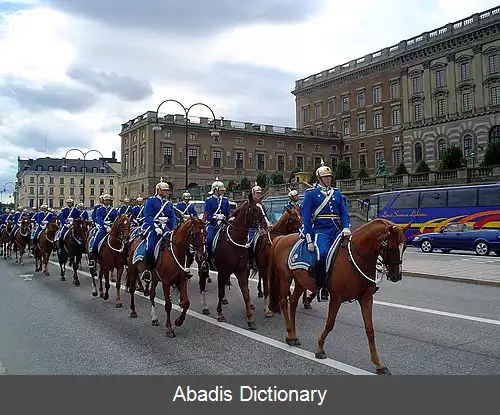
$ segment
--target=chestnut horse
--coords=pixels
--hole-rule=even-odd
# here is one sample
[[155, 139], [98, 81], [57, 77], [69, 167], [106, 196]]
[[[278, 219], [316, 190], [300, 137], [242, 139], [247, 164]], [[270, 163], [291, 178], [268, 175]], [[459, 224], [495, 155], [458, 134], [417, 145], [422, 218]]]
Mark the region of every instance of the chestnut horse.
[[170, 292], [171, 287], [177, 288], [180, 294], [180, 302], [179, 304], [182, 308], [182, 312], [175, 321], [175, 326], [180, 327], [183, 323], [190, 305], [187, 286], [188, 280], [189, 266], [184, 267], [187, 262], [187, 254], [192, 246], [195, 249], [197, 257], [202, 259], [206, 254], [206, 235], [205, 222], [198, 218], [194, 217], [190, 217], [171, 232], [163, 236], [161, 253], [155, 268], [155, 272], [152, 277], [150, 294], [151, 312], [151, 321], [153, 326], [158, 326], [159, 323], [155, 308], [155, 303], [156, 287], [160, 281], [162, 285], [165, 303], [165, 310], [167, 315], [166, 328], [166, 333], [167, 337], [172, 338], [176, 336], [172, 327], [171, 318], [172, 302]]
[[[21, 264], [19, 265], [24, 265], [23, 260], [23, 256], [25, 252], [27, 246], [29, 246], [31, 238], [31, 221], [28, 217], [23, 215], [20, 220], [20, 226], [14, 237], [14, 250], [16, 254], [16, 260], [15, 262]], [[20, 254], [19, 259], [17, 257], [17, 253], [18, 249]]]
[[66, 263], [68, 259], [73, 269], [73, 284], [76, 286], [80, 286], [77, 272], [83, 255], [85, 252], [85, 245], [87, 237], [87, 227], [85, 223], [82, 219], [78, 218], [73, 220], [73, 222], [66, 234], [63, 241], [63, 249], [58, 249], [57, 254], [60, 267], [61, 281], [66, 281], [65, 277]]
[[10, 235], [13, 229], [14, 225], [12, 221], [8, 221], [2, 231], [0, 235], [0, 245], [2, 249], [2, 255], [5, 261], [7, 258], [11, 259], [12, 257], [12, 239], [11, 235]]
[[43, 266], [44, 275], [49, 276], [50, 274], [48, 270], [48, 263], [56, 242], [55, 240], [55, 236], [58, 230], [57, 217], [54, 216], [51, 222], [47, 224], [47, 227], [41, 231], [37, 242], [34, 247], [35, 267], [35, 272], [41, 272]]
[[[337, 314], [342, 303], [355, 300], [359, 302], [369, 346], [371, 359], [375, 366], [377, 374], [391, 374], [388, 368], [381, 362], [376, 349], [372, 317], [373, 295], [378, 290], [376, 276], [378, 260], [382, 262], [384, 272], [390, 281], [395, 282], [402, 280], [402, 261], [405, 245], [404, 229], [387, 220], [376, 219], [357, 228], [350, 237], [344, 238], [328, 272], [327, 286], [330, 296], [327, 320], [323, 331], [317, 340], [316, 359], [326, 359], [324, 345], [326, 338], [334, 326]], [[295, 317], [298, 301], [305, 289], [312, 291], [314, 296], [317, 291], [315, 280], [303, 269], [291, 270], [288, 265], [288, 258], [291, 250], [299, 238], [298, 234], [277, 237], [271, 249], [270, 268], [270, 310], [276, 313], [283, 312], [287, 331], [286, 343], [292, 346], [300, 345], [295, 329]], [[290, 303], [290, 314], [288, 314], [287, 298], [292, 278], [296, 282]]]
[[[273, 313], [268, 309], [269, 286], [269, 277], [268, 273], [269, 261], [269, 256], [272, 243], [277, 236], [286, 235], [297, 232], [302, 224], [302, 219], [298, 210], [294, 208], [286, 208], [285, 211], [277, 222], [270, 229], [268, 233], [260, 236], [258, 238], [255, 245], [254, 254], [255, 261], [258, 269], [257, 271], [259, 276], [257, 290], [258, 288], [258, 297], [260, 298], [264, 297], [265, 308], [264, 309], [264, 315], [267, 317], [272, 317]], [[262, 281], [264, 281], [264, 292], [262, 292]]]
[[[230, 281], [231, 273], [236, 276], [246, 306], [247, 322], [248, 328], [255, 331], [256, 327], [254, 319], [253, 307], [250, 296], [248, 285], [249, 278], [248, 259], [248, 235], [250, 227], [258, 228], [267, 232], [267, 224], [265, 216], [261, 208], [254, 200], [250, 192], [248, 200], [232, 212], [230, 220], [222, 226], [218, 231], [218, 235], [214, 239], [218, 239], [217, 245], [212, 247], [213, 251], [213, 256], [212, 261], [217, 273], [218, 289], [217, 320], [220, 322], [226, 322], [225, 318], [222, 312], [222, 304], [225, 297], [225, 287]], [[201, 288], [205, 286], [206, 281], [201, 280], [207, 277], [205, 273], [199, 275], [200, 281], [200, 291], [202, 291], [202, 311], [206, 316], [209, 312], [205, 297], [206, 291]]]
[[[109, 233], [103, 238], [100, 252], [98, 252], [95, 262], [99, 264], [99, 296], [105, 300], [109, 300], [110, 274], [113, 269], [117, 269], [116, 295], [115, 304], [116, 308], [122, 308], [120, 293], [121, 285], [121, 278], [127, 262], [128, 252], [128, 241], [130, 237], [130, 218], [126, 215], [121, 215], [114, 221]], [[92, 267], [90, 268], [92, 279], [92, 295], [97, 297], [97, 290], [95, 281], [96, 269]], [[105, 292], [102, 285], [103, 275], [105, 280]]]

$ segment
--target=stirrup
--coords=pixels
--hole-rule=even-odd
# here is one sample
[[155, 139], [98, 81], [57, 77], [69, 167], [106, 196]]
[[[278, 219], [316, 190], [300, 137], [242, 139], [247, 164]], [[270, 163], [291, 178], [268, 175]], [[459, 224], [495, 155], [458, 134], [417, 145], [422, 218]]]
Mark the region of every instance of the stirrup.
[[147, 283], [150, 283], [151, 281], [151, 273], [148, 269], [144, 270], [141, 276], [141, 280]]

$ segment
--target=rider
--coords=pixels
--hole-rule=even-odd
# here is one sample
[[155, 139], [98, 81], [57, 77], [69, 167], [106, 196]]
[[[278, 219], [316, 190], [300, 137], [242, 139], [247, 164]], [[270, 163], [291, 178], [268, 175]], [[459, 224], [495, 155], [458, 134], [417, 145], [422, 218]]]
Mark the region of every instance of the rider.
[[91, 218], [92, 222], [96, 223], [96, 213], [98, 208], [102, 205], [103, 200], [103, 196], [102, 193], [99, 197], [99, 203], [95, 204], [92, 210], [91, 214]]
[[17, 211], [13, 215], [12, 219], [14, 224], [11, 235], [13, 238], [16, 234], [16, 233], [20, 228], [20, 221], [23, 216], [26, 216], [23, 206], [18, 206]]
[[81, 212], [77, 208], [73, 206], [75, 201], [69, 197], [66, 201], [67, 206], [64, 207], [60, 212], [58, 216], [59, 222], [61, 225], [61, 231], [59, 237], [58, 243], [60, 251], [62, 251], [64, 238], [68, 230], [71, 226], [74, 220], [80, 218]]
[[85, 203], [81, 202], [77, 205], [77, 207], [81, 213], [80, 216], [81, 219], [86, 222], [89, 218], [88, 212], [89, 211], [85, 210], [84, 204]]
[[295, 190], [289, 189], [288, 198], [289, 196], [289, 201], [285, 206], [283, 210], [283, 214], [286, 210], [286, 209], [290, 209], [294, 208], [299, 210], [299, 213], [301, 207], [299, 203], [298, 204], [299, 198], [299, 193]]
[[142, 226], [142, 236], [146, 241], [146, 250], [143, 263], [144, 261], [145, 270], [142, 275], [142, 281], [151, 282], [151, 272], [155, 267], [154, 254], [154, 250], [160, 238], [163, 234], [165, 228], [170, 231], [177, 226], [177, 219], [175, 215], [172, 202], [167, 198], [169, 189], [169, 185], [161, 179], [155, 188], [155, 195], [147, 199], [143, 210], [144, 222]]
[[130, 205], [130, 199], [127, 197], [125, 197], [124, 201], [123, 199], [124, 204], [120, 207], [118, 211], [118, 215], [121, 216], [122, 214], [126, 214], [131, 212], [129, 211], [133, 208]]
[[139, 224], [139, 217], [142, 213], [144, 205], [143, 204], [143, 198], [139, 195], [136, 199], [137, 204], [132, 208], [130, 218], [133, 223], [137, 225]]
[[191, 216], [198, 217], [198, 215], [193, 203], [190, 203], [191, 198], [191, 194], [190, 193], [186, 191], [182, 196], [182, 201], [178, 202], [176, 206], [176, 209], [180, 211], [180, 212], [184, 217], [187, 216]]
[[[254, 201], [261, 209], [269, 227], [271, 224], [267, 217], [267, 213], [265, 208], [261, 201], [262, 195], [262, 188], [255, 182], [255, 186], [251, 189], [252, 197]], [[248, 239], [251, 243], [248, 249], [248, 263], [247, 265], [250, 270], [254, 269], [253, 263], [256, 233], [255, 234], [256, 229], [252, 226], [249, 230], [249, 234]]]
[[40, 206], [40, 211], [38, 212], [34, 215], [35, 229], [32, 240], [33, 245], [36, 244], [40, 235], [42, 230], [44, 229], [46, 224], [48, 223], [47, 218], [50, 214], [48, 211], [48, 205], [44, 204]]
[[228, 199], [222, 195], [225, 190], [224, 184], [216, 176], [216, 180], [211, 185], [210, 197], [206, 199], [204, 207], [204, 215], [203, 220], [206, 222], [207, 234], [206, 244], [209, 255], [213, 257], [212, 246], [213, 241], [219, 226], [220, 226], [222, 220], [226, 220], [229, 218], [231, 210]]
[[97, 209], [94, 210], [95, 214], [95, 225], [97, 232], [92, 241], [92, 246], [88, 248], [90, 248], [91, 252], [91, 258], [89, 258], [89, 267], [93, 268], [95, 264], [94, 258], [98, 258], [98, 247], [100, 242], [107, 234], [110, 230], [109, 216], [113, 214], [114, 208], [110, 207], [111, 200], [111, 196], [108, 194], [103, 194], [100, 198], [102, 204], [98, 205]]
[[9, 215], [10, 211], [9, 209], [6, 209], [4, 213], [1, 215], [0, 216], [0, 236], [7, 222], [7, 219]]
[[350, 218], [346, 207], [343, 202], [343, 198], [340, 190], [331, 186], [333, 178], [332, 170], [324, 164], [322, 159], [321, 164], [316, 171], [317, 181], [316, 185], [312, 188], [306, 190], [302, 207], [303, 224], [299, 232], [301, 237], [306, 239], [307, 245], [307, 249], [311, 252], [316, 251], [317, 258], [314, 269], [314, 276], [316, 281], [317, 287], [321, 289], [321, 300], [328, 300], [328, 292], [325, 287], [326, 265], [326, 259], [329, 249], [337, 236], [341, 232], [343, 236], [350, 235]]

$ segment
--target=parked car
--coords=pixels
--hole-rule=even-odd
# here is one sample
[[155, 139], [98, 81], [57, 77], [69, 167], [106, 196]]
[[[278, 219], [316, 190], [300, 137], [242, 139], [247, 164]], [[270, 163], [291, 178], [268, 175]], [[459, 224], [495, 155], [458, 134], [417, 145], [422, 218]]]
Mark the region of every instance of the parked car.
[[426, 233], [415, 236], [412, 242], [413, 246], [420, 248], [422, 252], [429, 253], [435, 249], [439, 249], [444, 253], [448, 253], [453, 250], [472, 251], [481, 256], [487, 255], [492, 251], [500, 256], [500, 229], [475, 229], [469, 225], [453, 223], [444, 227], [438, 232], [430, 233]]

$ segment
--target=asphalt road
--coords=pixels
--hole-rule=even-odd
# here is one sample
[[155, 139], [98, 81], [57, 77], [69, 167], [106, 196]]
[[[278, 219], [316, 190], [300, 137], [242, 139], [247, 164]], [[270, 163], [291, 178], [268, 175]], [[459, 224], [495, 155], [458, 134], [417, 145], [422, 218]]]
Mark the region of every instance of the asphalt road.
[[[247, 330], [242, 296], [235, 284], [228, 293], [229, 306], [225, 306], [226, 324], [215, 321], [216, 289], [215, 282], [209, 285], [207, 299], [212, 315], [201, 316], [196, 275], [190, 283], [191, 311], [182, 327], [176, 329], [176, 338], [165, 337], [165, 313], [161, 303], [156, 307], [161, 326], [151, 326], [149, 301], [139, 293], [136, 301], [139, 318], [129, 319], [129, 293], [121, 292], [124, 308], [116, 309], [114, 305], [115, 287], [111, 288], [111, 298], [107, 301], [91, 296], [91, 282], [84, 270], [80, 275], [81, 287], [73, 286], [70, 278], [65, 282], [60, 282], [56, 266], [51, 266], [51, 277], [36, 274], [31, 278], [19, 277], [24, 274], [33, 274], [33, 261], [28, 257], [24, 267], [5, 261], [0, 261], [0, 373], [3, 364], [8, 374], [194, 374], [205, 375], [228, 374], [367, 374], [375, 372], [369, 358], [367, 342], [358, 305], [354, 302], [342, 305], [335, 328], [328, 338], [325, 349], [329, 360], [314, 359], [315, 340], [323, 327], [327, 304], [314, 302], [312, 311], [299, 308], [297, 325], [302, 346], [293, 349], [284, 343], [284, 321], [281, 315], [270, 318], [263, 317], [263, 300], [256, 297], [255, 281], [251, 283], [256, 312], [257, 331]], [[500, 288], [444, 281], [413, 278], [405, 278], [399, 283], [383, 282], [375, 298], [374, 321], [379, 354], [394, 375], [500, 374]], [[174, 304], [178, 303], [177, 294], [173, 294]], [[174, 318], [180, 313], [173, 311]]]

